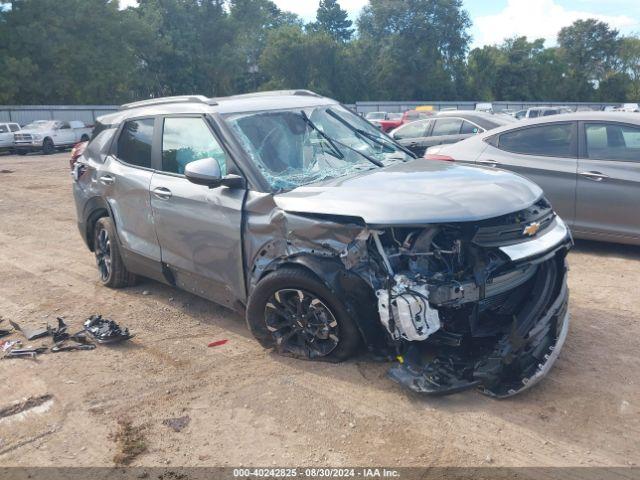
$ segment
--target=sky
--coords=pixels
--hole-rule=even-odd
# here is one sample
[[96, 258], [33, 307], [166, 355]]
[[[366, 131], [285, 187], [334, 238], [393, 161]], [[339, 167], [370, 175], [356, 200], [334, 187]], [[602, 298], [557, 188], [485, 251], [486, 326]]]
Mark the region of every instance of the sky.
[[[593, 18], [607, 22], [611, 26], [620, 30], [623, 34], [640, 33], [640, 0], [635, 0], [463, 0], [464, 5], [473, 23], [471, 30], [472, 40], [472, 47], [494, 44], [516, 35], [524, 35], [531, 39], [544, 38], [548, 47], [555, 43], [557, 33], [563, 27], [569, 25], [578, 19]], [[283, 10], [287, 10], [298, 14], [306, 21], [314, 21], [318, 0], [272, 0]], [[350, 17], [355, 20], [363, 6], [367, 4], [369, 0], [339, 0], [340, 5], [349, 12]], [[122, 6], [134, 5], [136, 0], [120, 0]]]

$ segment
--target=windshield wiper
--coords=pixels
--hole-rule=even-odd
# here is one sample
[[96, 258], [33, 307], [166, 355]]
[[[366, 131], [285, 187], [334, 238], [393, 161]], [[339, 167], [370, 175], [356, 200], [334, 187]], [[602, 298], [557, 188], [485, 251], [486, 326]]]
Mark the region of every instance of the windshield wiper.
[[360, 155], [366, 159], [373, 164], [379, 167], [384, 167], [384, 164], [378, 160], [352, 147], [332, 138], [327, 135], [314, 124], [307, 115], [304, 111], [301, 111], [301, 116], [310, 127], [315, 130], [324, 138], [330, 143], [332, 147], [336, 149], [340, 153], [341, 157], [340, 158], [344, 159], [344, 156], [341, 152], [336, 146], [337, 144]]
[[344, 159], [344, 155], [335, 143], [335, 141], [328, 136], [314, 124], [305, 112], [301, 111], [300, 113], [303, 119], [310, 127], [321, 135], [331, 146], [334, 151], [336, 158]]
[[337, 120], [351, 130], [356, 133], [367, 138], [373, 142], [384, 148], [389, 148], [391, 146], [400, 150], [407, 154], [412, 158], [416, 158], [415, 154], [401, 145], [391, 140], [387, 140], [386, 138], [375, 135], [353, 125], [329, 108], [326, 110], [328, 114]]

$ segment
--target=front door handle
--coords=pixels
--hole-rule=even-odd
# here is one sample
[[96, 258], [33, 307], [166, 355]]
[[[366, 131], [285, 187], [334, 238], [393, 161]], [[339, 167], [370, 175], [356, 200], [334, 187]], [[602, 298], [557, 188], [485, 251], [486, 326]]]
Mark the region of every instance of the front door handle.
[[477, 163], [487, 166], [496, 167], [500, 163], [496, 161], [491, 159], [486, 159], [484, 160], [478, 160]]
[[590, 171], [586, 172], [580, 172], [579, 174], [593, 181], [600, 182], [609, 178], [611, 178], [609, 176], [600, 172], [594, 171]]
[[113, 176], [109, 175], [103, 175], [99, 177], [99, 181], [104, 185], [112, 185], [115, 183], [115, 179]]
[[160, 199], [167, 200], [171, 198], [172, 196], [172, 192], [168, 189], [164, 187], [158, 187], [152, 190], [153, 195]]

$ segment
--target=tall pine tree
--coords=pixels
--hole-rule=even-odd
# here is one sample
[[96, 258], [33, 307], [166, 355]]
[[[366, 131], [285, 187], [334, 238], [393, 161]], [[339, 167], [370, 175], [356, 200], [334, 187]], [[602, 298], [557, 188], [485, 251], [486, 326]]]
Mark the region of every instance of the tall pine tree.
[[317, 11], [317, 21], [311, 25], [312, 29], [325, 32], [337, 40], [346, 42], [352, 38], [354, 31], [351, 27], [353, 22], [348, 19], [348, 15], [346, 11], [342, 9], [336, 0], [320, 0], [319, 7]]

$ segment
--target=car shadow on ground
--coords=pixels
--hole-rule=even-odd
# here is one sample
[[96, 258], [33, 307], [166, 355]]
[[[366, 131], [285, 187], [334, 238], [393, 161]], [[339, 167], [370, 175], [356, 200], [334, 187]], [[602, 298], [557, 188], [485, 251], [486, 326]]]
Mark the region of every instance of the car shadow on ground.
[[640, 246], [596, 241], [588, 240], [576, 239], [573, 251], [579, 253], [598, 255], [609, 257], [625, 258], [632, 259], [640, 259]]

